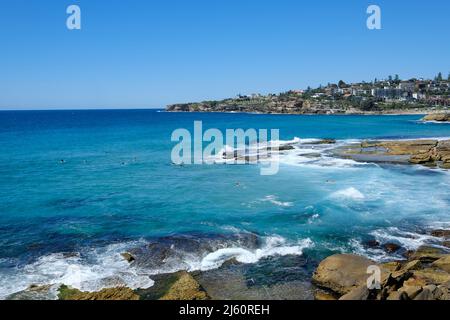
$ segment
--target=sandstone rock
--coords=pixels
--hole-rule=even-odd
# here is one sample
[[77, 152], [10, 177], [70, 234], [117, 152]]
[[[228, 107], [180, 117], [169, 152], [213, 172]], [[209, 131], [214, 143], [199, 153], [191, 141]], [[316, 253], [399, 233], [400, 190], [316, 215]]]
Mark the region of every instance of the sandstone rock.
[[342, 296], [339, 300], [354, 300], [352, 301], [359, 300], [366, 300], [369, 298], [370, 292], [366, 284], [365, 284], [355, 288], [348, 293]]
[[427, 268], [429, 269], [417, 270], [413, 271], [413, 274], [414, 278], [423, 280], [428, 284], [441, 284], [450, 281], [450, 274], [442, 270], [437, 269], [433, 269]]
[[441, 258], [444, 256], [444, 251], [441, 249], [433, 247], [427, 246], [421, 246], [413, 253], [409, 256], [409, 260], [419, 260], [423, 262], [432, 262]]
[[131, 289], [126, 287], [110, 288], [104, 289], [100, 291], [96, 292], [83, 292], [77, 289], [71, 288], [64, 285], [59, 288], [59, 292], [58, 297], [61, 300], [139, 300], [139, 296]]
[[325, 291], [317, 290], [315, 293], [314, 298], [315, 300], [324, 301], [332, 301], [337, 300], [335, 296], [329, 293], [323, 292]]
[[153, 286], [147, 289], [136, 290], [137, 292], [143, 300], [206, 300], [210, 299], [208, 295], [200, 285], [193, 277], [192, 275], [185, 271], [182, 271], [174, 273], [168, 274], [163, 274], [152, 276], [152, 278], [155, 282]]
[[410, 277], [410, 278], [403, 282], [403, 286], [410, 287], [422, 287], [426, 286], [426, 281], [423, 279], [412, 277]]
[[432, 156], [431, 154], [427, 152], [428, 153], [419, 153], [411, 155], [409, 162], [415, 164], [424, 164], [432, 161]]
[[445, 122], [449, 122], [450, 120], [450, 114], [446, 113], [438, 113], [434, 114], [430, 114], [421, 119], [424, 121], [432, 121]]
[[408, 262], [403, 266], [400, 268], [403, 270], [409, 271], [412, 270], [417, 270], [421, 268], [422, 266], [422, 264], [420, 260], [413, 260]]
[[420, 286], [404, 286], [397, 291], [399, 292], [405, 292], [408, 297], [408, 298], [412, 300], [413, 299], [422, 291], [422, 287]]
[[135, 260], [134, 256], [127, 252], [123, 253], [121, 255], [126, 261], [130, 263], [134, 261], [135, 261]]
[[161, 300], [205, 300], [209, 299], [205, 291], [203, 291], [199, 284], [189, 273], [185, 272], [179, 278], [171, 287], [168, 292], [164, 296], [159, 299]]
[[406, 293], [405, 292], [393, 291], [387, 298], [387, 300], [408, 300], [408, 297]]
[[395, 271], [398, 271], [401, 267], [402, 266], [401, 263], [394, 261], [393, 262], [389, 262], [381, 264], [380, 267], [386, 272], [391, 273]]
[[360, 256], [348, 254], [337, 254], [327, 258], [320, 263], [313, 275], [313, 282], [319, 286], [326, 288], [343, 295], [349, 292], [358, 286], [366, 284], [368, 277], [367, 270], [368, 266], [376, 264], [374, 262], [366, 258]]
[[432, 263], [432, 266], [438, 268], [447, 272], [450, 273], [450, 255], [447, 255], [437, 260]]
[[436, 289], [433, 294], [435, 299], [440, 300], [450, 300], [450, 282], [446, 282], [446, 283], [439, 285]]
[[425, 286], [420, 293], [418, 293], [414, 299], [415, 300], [434, 300], [434, 296], [433, 293], [436, 288], [436, 286]]

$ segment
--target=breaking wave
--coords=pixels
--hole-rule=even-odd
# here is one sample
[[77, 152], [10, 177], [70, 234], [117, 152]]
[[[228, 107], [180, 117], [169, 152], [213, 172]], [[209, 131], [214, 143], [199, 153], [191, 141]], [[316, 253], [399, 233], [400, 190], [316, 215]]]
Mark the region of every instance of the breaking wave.
[[[92, 292], [111, 287], [126, 286], [132, 289], [148, 288], [153, 285], [152, 275], [164, 273], [169, 273], [184, 270], [191, 271], [216, 269], [225, 262], [233, 258], [242, 263], [255, 263], [265, 257], [281, 255], [301, 255], [304, 248], [314, 245], [310, 239], [301, 240], [296, 243], [288, 243], [286, 239], [278, 236], [257, 237], [252, 234], [240, 234], [232, 237], [225, 236], [197, 238], [189, 236], [168, 237], [150, 241], [143, 240], [110, 245], [101, 248], [82, 250], [76, 253], [54, 253], [40, 257], [34, 262], [0, 274], [0, 299], [4, 299], [14, 293], [27, 289], [31, 285], [57, 285], [64, 284], [80, 290]], [[136, 259], [131, 265], [120, 255], [125, 252], [130, 252]], [[50, 298], [56, 299], [57, 290], [50, 291]]]

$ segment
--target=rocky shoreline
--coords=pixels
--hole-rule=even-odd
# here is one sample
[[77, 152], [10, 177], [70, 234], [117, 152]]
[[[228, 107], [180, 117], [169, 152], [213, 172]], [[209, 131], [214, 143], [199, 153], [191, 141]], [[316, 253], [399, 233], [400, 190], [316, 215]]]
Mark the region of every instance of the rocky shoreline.
[[[318, 288], [315, 295], [316, 300], [450, 300], [450, 255], [447, 250], [437, 247], [422, 246], [413, 252], [408, 252], [406, 260], [383, 263], [377, 263], [364, 257], [350, 254], [339, 254], [331, 256], [322, 261], [314, 273], [312, 281]], [[371, 273], [369, 268], [375, 266], [380, 269], [380, 286], [369, 289], [367, 281]], [[443, 236], [443, 242], [447, 243], [450, 236], [450, 230], [439, 230], [439, 234]]]
[[436, 140], [428, 139], [426, 140], [398, 140], [376, 141], [364, 141], [360, 143], [352, 144], [337, 148], [332, 152], [337, 156], [361, 162], [386, 163], [407, 164], [419, 164], [429, 167], [433, 167], [445, 169], [450, 169], [450, 140]]
[[[423, 246], [414, 251], [404, 251], [404, 260], [392, 260], [388, 262], [378, 263], [365, 257], [352, 254], [334, 254], [321, 261], [313, 262], [310, 258], [301, 256], [286, 256], [269, 259], [261, 265], [239, 263], [234, 259], [230, 259], [217, 269], [206, 271], [181, 271], [150, 276], [155, 284], [147, 289], [132, 289], [125, 286], [106, 288], [96, 292], [86, 292], [64, 285], [32, 285], [27, 289], [9, 296], [8, 300], [45, 300], [52, 296], [60, 300], [241, 300], [411, 300], [450, 300], [450, 230], [435, 230], [428, 233], [441, 240], [437, 246]], [[378, 266], [380, 273], [380, 287], [368, 290], [367, 281], [370, 275], [368, 267]], [[382, 247], [386, 252], [395, 252], [401, 249], [397, 244], [391, 243], [381, 245], [375, 241], [366, 245]], [[136, 261], [131, 253], [124, 253], [123, 258], [131, 264]], [[265, 281], [259, 278], [259, 274], [264, 274]], [[274, 264], [278, 259], [285, 260], [280, 263]], [[308, 267], [314, 266], [309, 272]], [[303, 277], [297, 277], [300, 272]]]
[[422, 119], [423, 121], [428, 122], [439, 122], [443, 123], [445, 122], [449, 123], [450, 121], [450, 113], [431, 113], [433, 114], [429, 114]]

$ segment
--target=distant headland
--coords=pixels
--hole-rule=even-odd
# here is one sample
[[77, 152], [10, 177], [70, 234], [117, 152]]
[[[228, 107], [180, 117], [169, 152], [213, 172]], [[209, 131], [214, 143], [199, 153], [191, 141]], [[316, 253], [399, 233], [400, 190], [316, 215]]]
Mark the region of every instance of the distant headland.
[[314, 89], [309, 87], [304, 90], [291, 90], [284, 93], [263, 95], [259, 94], [245, 95], [240, 94], [236, 97], [217, 101], [207, 101], [192, 103], [175, 104], [167, 106], [166, 110], [170, 112], [239, 112], [285, 114], [420, 114], [440, 112], [450, 110], [450, 73], [446, 80], [440, 72], [434, 79], [415, 78], [403, 81], [398, 75], [381, 80], [376, 79], [370, 82], [346, 83], [341, 80], [337, 84], [331, 83]]

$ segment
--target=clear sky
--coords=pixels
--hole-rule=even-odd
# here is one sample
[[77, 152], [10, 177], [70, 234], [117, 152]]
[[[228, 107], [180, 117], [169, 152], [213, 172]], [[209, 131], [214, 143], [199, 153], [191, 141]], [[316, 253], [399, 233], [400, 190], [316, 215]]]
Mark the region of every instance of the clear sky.
[[[343, 80], [347, 82], [384, 78], [391, 74], [398, 74], [403, 78], [414, 77], [434, 77], [439, 70], [446, 76], [450, 69], [450, 0], [341, 0], [125, 0], [0, 0], [0, 109], [105, 108], [129, 108], [162, 107], [170, 103], [185, 102], [232, 97], [240, 93], [275, 93]], [[369, 4], [378, 4], [382, 11], [382, 30], [368, 30], [366, 26], [366, 10]], [[66, 8], [73, 3], [79, 5], [82, 13], [82, 29], [70, 31], [66, 27]]]

